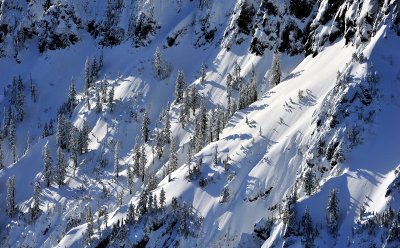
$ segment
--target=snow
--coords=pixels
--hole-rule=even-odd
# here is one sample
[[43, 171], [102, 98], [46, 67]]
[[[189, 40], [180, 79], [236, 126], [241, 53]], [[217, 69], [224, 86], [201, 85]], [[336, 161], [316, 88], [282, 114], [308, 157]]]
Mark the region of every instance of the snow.
[[[248, 52], [250, 39], [227, 50], [222, 48], [226, 40], [215, 40], [212, 44], [199, 48], [193, 46], [199, 24], [193, 24], [203, 13], [196, 13], [195, 3], [185, 3], [178, 14], [176, 2], [156, 0], [155, 11], [162, 26], [148, 47], [135, 48], [127, 41], [118, 46], [100, 48], [86, 32], [77, 44], [68, 48], [39, 54], [34, 48], [19, 53], [20, 65], [12, 58], [0, 58], [0, 85], [6, 87], [15, 75], [21, 75], [26, 84], [31, 76], [39, 90], [39, 101], [35, 104], [27, 94], [27, 120], [17, 125], [19, 161], [11, 165], [11, 155], [8, 149], [5, 160], [8, 166], [0, 172], [0, 201], [5, 203], [6, 191], [4, 185], [9, 176], [16, 175], [16, 199], [22, 212], [26, 214], [31, 203], [34, 182], [42, 177], [42, 147], [49, 143], [54, 163], [56, 158], [55, 135], [41, 139], [43, 123], [56, 118], [59, 106], [66, 101], [70, 79], [74, 78], [79, 94], [79, 98], [83, 98], [84, 65], [86, 58], [98, 57], [102, 48], [105, 64], [97, 80], [107, 79], [109, 87], [115, 86], [115, 111], [111, 113], [104, 104], [102, 113], [98, 114], [94, 111], [95, 99], [94, 89], [90, 93], [91, 111], [82, 100], [75, 109], [70, 120], [79, 128], [86, 119], [91, 127], [89, 152], [83, 155], [75, 175], [70, 170], [65, 187], [51, 186], [42, 190], [40, 208], [44, 213], [35, 224], [27, 224], [22, 221], [8, 218], [4, 213], [0, 214], [0, 231], [5, 238], [0, 245], [22, 247], [27, 244], [37, 247], [80, 247], [87, 224], [82, 223], [65, 232], [67, 217], [79, 217], [85, 206], [90, 205], [98, 217], [100, 207], [106, 206], [109, 210], [109, 226], [125, 217], [129, 202], [137, 204], [143, 184], [137, 179], [132, 196], [126, 190], [121, 207], [117, 202], [116, 194], [126, 188], [126, 165], [133, 164], [133, 150], [136, 136], [140, 136], [142, 110], [148, 111], [151, 121], [150, 129], [162, 128], [158, 118], [169, 102], [173, 101], [177, 71], [183, 69], [188, 84], [196, 86], [205, 98], [207, 109], [226, 106], [226, 75], [233, 72], [234, 62], [240, 64], [242, 77], [248, 79], [254, 66], [262, 95], [249, 107], [234, 114], [221, 134], [219, 140], [208, 145], [195, 155], [195, 160], [203, 158], [201, 174], [209, 183], [203, 188], [199, 186], [199, 180], [188, 181], [187, 149], [193, 130], [193, 124], [183, 129], [178, 121], [180, 105], [171, 104], [172, 135], [176, 137], [178, 146], [179, 168], [171, 174], [171, 182], [161, 176], [168, 158], [169, 145], [165, 147], [163, 159], [153, 161], [150, 146], [145, 146], [148, 154], [147, 169], [159, 177], [160, 181], [153, 193], [159, 194], [162, 188], [166, 191], [167, 205], [175, 197], [192, 205], [204, 219], [195, 241], [184, 241], [188, 246], [217, 247], [254, 246], [251, 236], [255, 224], [262, 218], [270, 216], [278, 217], [278, 210], [270, 210], [293, 191], [307, 165], [307, 153], [310, 143], [315, 143], [315, 119], [328, 102], [332, 100], [338, 72], [348, 71], [355, 83], [361, 81], [371, 69], [370, 63], [380, 75], [378, 100], [372, 106], [378, 111], [372, 123], [366, 124], [362, 143], [348, 151], [346, 161], [320, 177], [319, 185], [314, 194], [307, 197], [300, 188], [297, 207], [298, 221], [307, 206], [314, 221], [322, 227], [315, 244], [322, 247], [332, 244], [337, 247], [346, 247], [361, 204], [366, 203], [369, 212], [383, 212], [389, 201], [398, 206], [396, 199], [384, 196], [396, 178], [395, 170], [400, 163], [400, 156], [397, 150], [400, 133], [398, 127], [400, 80], [398, 40], [384, 24], [365, 47], [356, 47], [345, 43], [343, 39], [321, 49], [317, 56], [282, 56], [283, 81], [271, 90], [264, 78], [271, 64], [272, 52], [268, 51], [261, 57]], [[338, 188], [341, 208], [339, 238], [334, 240], [324, 227], [326, 206], [329, 193], [333, 188]], [[235, 16], [230, 19], [225, 16], [232, 9], [238, 10], [239, 1], [228, 1], [224, 4], [214, 0], [212, 9], [217, 13], [211, 21], [214, 26], [232, 28]], [[172, 65], [172, 76], [159, 82], [154, 76], [151, 63], [155, 47], [160, 47], [163, 57]], [[279, 220], [263, 247], [282, 246], [284, 225]], [[116, 182], [113, 178], [114, 142], [121, 142], [122, 176]], [[230, 170], [225, 171], [221, 162], [215, 166], [212, 161], [216, 145], [220, 161], [229, 156]], [[182, 30], [186, 30], [179, 36], [177, 45], [166, 48], [165, 38]], [[199, 67], [204, 63], [207, 67], [206, 83], [201, 84], [199, 78]], [[103, 152], [109, 164], [97, 173], [99, 155]], [[33, 138], [28, 154], [22, 155], [28, 132]], [[103, 3], [91, 4], [94, 18], [104, 9]], [[352, 55], [362, 51], [368, 62], [353, 62]], [[231, 193], [227, 202], [220, 202], [224, 187]], [[368, 12], [372, 1], [364, 1], [361, 16]], [[102, 195], [103, 184], [110, 192], [109, 200]], [[327, 8], [328, 1], [322, 1], [318, 16]], [[325, 26], [320, 29], [321, 35], [330, 32], [331, 27]], [[123, 13], [122, 26], [126, 26], [129, 13]], [[298, 237], [292, 247], [302, 247]], [[222, 37], [223, 28], [219, 28], [215, 37]], [[299, 90], [304, 91], [304, 99], [298, 99]], [[6, 99], [1, 95], [0, 102], [6, 107]], [[3, 140], [1, 146], [8, 148], [7, 140]], [[319, 167], [327, 164], [327, 160], [321, 160]], [[39, 235], [48, 227], [48, 235]], [[356, 116], [347, 121], [357, 123]], [[104, 219], [100, 218], [103, 227]]]

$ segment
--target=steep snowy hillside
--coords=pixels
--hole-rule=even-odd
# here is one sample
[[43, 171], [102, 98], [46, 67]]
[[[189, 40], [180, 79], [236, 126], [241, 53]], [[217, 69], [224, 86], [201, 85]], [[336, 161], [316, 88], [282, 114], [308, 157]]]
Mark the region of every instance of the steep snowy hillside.
[[0, 247], [228, 247], [396, 247], [400, 245], [399, 156], [397, 145], [400, 135], [398, 128], [400, 108], [400, 55], [398, 51], [400, 31], [399, 0], [340, 0], [287, 0], [193, 1], [167, 0], [53, 1], [49, 0], [23, 1], [0, 0], [0, 83], [4, 92], [0, 97], [2, 119], [0, 133]]

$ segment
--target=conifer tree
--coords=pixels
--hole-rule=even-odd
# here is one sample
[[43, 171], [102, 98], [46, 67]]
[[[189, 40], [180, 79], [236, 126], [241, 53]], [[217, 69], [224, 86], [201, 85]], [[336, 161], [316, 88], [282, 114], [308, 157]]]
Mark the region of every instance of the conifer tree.
[[140, 156], [141, 154], [140, 159], [140, 173], [142, 182], [144, 182], [145, 178], [145, 169], [147, 162], [147, 156], [145, 150], [145, 146], [146, 145], [142, 144], [141, 149]]
[[128, 210], [127, 219], [127, 223], [132, 225], [135, 221], [135, 207], [132, 203], [132, 201], [129, 205]]
[[43, 149], [43, 164], [44, 162], [43, 174], [46, 184], [47, 187], [49, 187], [51, 183], [52, 171], [52, 160], [48, 144], [47, 142]]
[[134, 185], [134, 173], [133, 169], [131, 165], [129, 165], [127, 166], [128, 182], [129, 194], [132, 194], [132, 190]]
[[109, 92], [108, 97], [108, 105], [110, 109], [110, 112], [113, 112], [114, 110], [114, 90], [115, 92], [114, 86], [115, 88], [114, 84], [113, 84]]
[[155, 52], [153, 56], [153, 69], [155, 73], [159, 79], [162, 79], [162, 73], [163, 75], [162, 69], [163, 71], [162, 65], [162, 61], [161, 52], [159, 48], [160, 47], [157, 47]]
[[7, 210], [7, 214], [9, 217], [13, 217], [16, 211], [14, 210], [16, 209], [15, 202], [15, 193], [16, 195], [15, 180], [16, 182], [15, 176], [10, 176], [7, 180], [7, 195], [6, 200]]
[[2, 147], [0, 143], [0, 169], [1, 171], [4, 167], [5, 169], [4, 156], [4, 152]]
[[117, 178], [118, 180], [120, 170], [119, 153], [119, 148], [120, 150], [119, 145], [120, 147], [118, 140], [115, 144], [114, 153], [114, 174], [115, 178]]
[[147, 210], [147, 205], [148, 193], [149, 193], [146, 188], [145, 190], [142, 191], [139, 197], [139, 201], [137, 207], [137, 211], [140, 217], [147, 213], [148, 209]]
[[157, 130], [156, 135], [156, 145], [155, 149], [156, 155], [158, 159], [162, 159], [161, 158], [163, 154], [163, 132], [159, 130]]
[[269, 77], [269, 81], [270, 85], [271, 88], [279, 84], [281, 80], [281, 74], [282, 76], [280, 60], [280, 56], [279, 52], [275, 52], [272, 59], [272, 63], [268, 73]]
[[33, 205], [31, 209], [31, 219], [32, 221], [35, 220], [40, 212], [40, 197], [41, 189], [40, 184], [37, 180], [35, 183], [33, 197]]
[[164, 188], [161, 188], [160, 194], [159, 201], [160, 208], [164, 208], [165, 204], [166, 196], [165, 197], [165, 192]]
[[150, 130], [149, 127], [150, 123], [150, 119], [146, 110], [143, 115], [143, 120], [141, 129], [142, 133], [142, 137], [144, 142], [147, 143], [147, 142], [149, 138], [149, 134]]
[[315, 175], [311, 169], [308, 169], [305, 173], [303, 178], [303, 182], [304, 190], [306, 194], [307, 195], [311, 195], [314, 190], [315, 186]]
[[138, 178], [140, 175], [140, 165], [141, 151], [139, 143], [139, 139], [137, 136], [135, 140], [134, 155], [134, 163], [133, 168], [134, 172]]
[[90, 245], [91, 241], [91, 237], [93, 236], [94, 232], [94, 223], [92, 211], [90, 205], [89, 205], [87, 209], [86, 215], [87, 229], [87, 234], [88, 242]]
[[72, 112], [76, 105], [76, 90], [75, 86], [74, 79], [72, 78], [70, 83], [68, 96], [67, 107], [69, 112], [72, 113]]
[[184, 74], [182, 70], [180, 70], [179, 69], [178, 74], [176, 81], [175, 95], [175, 99], [176, 103], [180, 103], [183, 101], [184, 93], [186, 89], [186, 84]]
[[204, 83], [206, 79], [206, 68], [205, 64], [202, 64], [200, 68], [200, 83]]
[[98, 114], [99, 113], [102, 111], [102, 105], [101, 101], [100, 92], [98, 91], [100, 91], [96, 86], [96, 101], [95, 110]]
[[85, 62], [85, 67], [84, 71], [85, 69], [84, 84], [84, 91], [86, 96], [90, 95], [89, 94], [89, 89], [91, 85], [90, 68], [90, 63], [88, 57]]
[[328, 199], [328, 201], [326, 211], [326, 217], [328, 229], [331, 235], [332, 234], [335, 238], [337, 235], [338, 230], [339, 224], [338, 226], [339, 216], [340, 218], [339, 213], [340, 211], [339, 206], [338, 191], [337, 189], [333, 189], [330, 193]]
[[305, 212], [302, 218], [301, 224], [302, 228], [303, 242], [305, 248], [312, 248], [314, 245], [314, 238], [315, 234], [312, 220], [311, 216], [307, 207], [305, 210]]
[[178, 160], [176, 148], [175, 141], [173, 138], [171, 144], [170, 149], [169, 166], [169, 170], [168, 172], [169, 174], [176, 170], [178, 166]]
[[57, 182], [60, 187], [62, 184], [63, 186], [67, 171], [67, 162], [65, 158], [64, 154], [61, 148], [58, 148], [57, 151]]

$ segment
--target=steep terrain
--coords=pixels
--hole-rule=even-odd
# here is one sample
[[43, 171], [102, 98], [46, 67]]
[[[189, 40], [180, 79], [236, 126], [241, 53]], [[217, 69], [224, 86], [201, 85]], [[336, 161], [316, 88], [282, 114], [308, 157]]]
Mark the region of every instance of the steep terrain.
[[[209, 0], [183, 1], [179, 0], [127, 1], [23, 1], [1, 0], [0, 5], [0, 81], [4, 94], [0, 97], [1, 107], [0, 200], [0, 247], [119, 247], [123, 244], [136, 247], [279, 247], [283, 246], [326, 247], [397, 247], [400, 243], [398, 188], [400, 156], [397, 151], [400, 81], [399, 33], [400, 27], [399, 0], [290, 1], [272, 0], [215, 1]], [[277, 63], [283, 75], [278, 85], [272, 84]]]

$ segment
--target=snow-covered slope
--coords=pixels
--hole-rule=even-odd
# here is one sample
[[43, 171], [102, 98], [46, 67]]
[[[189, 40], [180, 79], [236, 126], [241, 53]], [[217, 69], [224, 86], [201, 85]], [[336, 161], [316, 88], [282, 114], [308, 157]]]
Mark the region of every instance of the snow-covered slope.
[[[2, 0], [0, 7], [0, 83], [5, 89], [1, 98], [3, 167], [0, 172], [0, 245], [4, 247], [118, 247], [122, 244], [139, 247], [254, 247], [309, 246], [326, 247], [397, 246], [400, 235], [394, 235], [400, 226], [390, 211], [399, 209], [398, 184], [400, 158], [397, 149], [400, 82], [398, 1], [302, 1], [302, 9], [296, 1], [182, 1], [176, 0], [91, 2], [87, 1], [39, 1], [30, 3]], [[60, 143], [56, 120], [60, 113], [79, 130], [89, 127], [87, 150], [78, 156], [76, 169], [73, 160], [74, 152], [70, 145], [62, 151], [68, 161], [67, 173], [62, 185], [58, 181], [58, 147]], [[18, 109], [12, 101], [13, 78], [24, 83], [24, 121], [17, 121]], [[281, 83], [273, 87], [268, 82], [273, 53], [280, 50], [282, 73]], [[327, 222], [327, 203], [333, 189], [337, 189], [338, 214], [330, 226]], [[85, 89], [87, 57], [91, 73], [93, 58], [103, 63], [90, 88]], [[246, 89], [252, 88], [253, 82], [257, 82], [258, 99], [241, 108], [240, 102]], [[47, 187], [43, 149], [47, 143], [52, 158], [51, 183]], [[188, 88], [181, 101], [177, 101], [176, 79], [183, 72]], [[77, 88], [77, 103], [67, 112], [65, 105], [72, 80]], [[8, 182], [15, 175], [15, 208], [10, 215]], [[154, 68], [154, 54], [158, 47], [161, 52], [163, 73], [158, 75]], [[148, 141], [144, 142], [142, 123], [147, 114], [150, 120]], [[228, 75], [242, 82], [240, 89], [229, 90]], [[306, 229], [303, 215], [307, 209], [312, 219], [311, 230]], [[199, 100], [187, 108], [186, 101], [193, 101], [192, 88]], [[73, 144], [72, 131], [64, 138]], [[103, 88], [105, 101], [97, 103]], [[40, 183], [39, 191], [34, 195], [35, 182]], [[166, 207], [159, 200], [164, 191]], [[36, 89], [37, 100], [31, 95], [32, 87]], [[115, 93], [112, 102], [108, 101], [111, 90]], [[15, 124], [15, 143], [11, 130]], [[146, 154], [145, 161], [136, 156]], [[307, 175], [311, 175], [311, 181], [306, 182]]]

